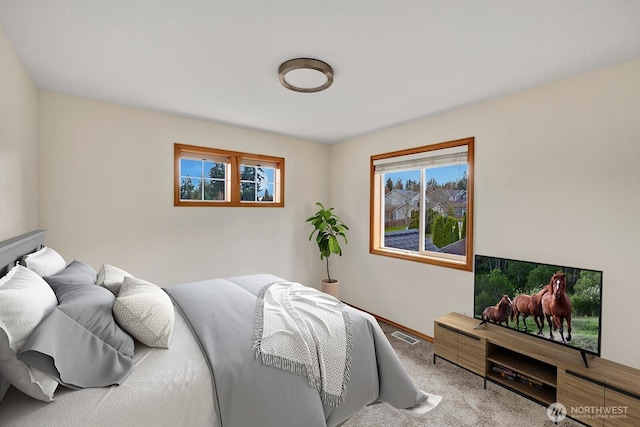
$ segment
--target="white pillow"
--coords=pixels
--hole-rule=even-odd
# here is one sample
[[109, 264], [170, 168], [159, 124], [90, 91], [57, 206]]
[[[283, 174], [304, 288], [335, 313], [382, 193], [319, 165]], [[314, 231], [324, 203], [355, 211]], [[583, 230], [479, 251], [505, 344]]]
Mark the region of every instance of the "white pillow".
[[58, 304], [56, 297], [49, 285], [37, 274], [24, 266], [18, 265], [10, 270], [0, 281], [0, 347], [0, 373], [17, 388], [28, 395], [42, 401], [52, 401], [55, 390], [58, 384], [54, 378], [36, 369], [30, 367], [17, 359], [17, 354], [28, 337], [45, 316], [49, 314]]
[[104, 287], [108, 289], [117, 296], [118, 296], [121, 286], [123, 282], [125, 277], [133, 278], [133, 276], [127, 272], [117, 267], [108, 264], [104, 264], [99, 271], [97, 275], [97, 279], [96, 284]]
[[63, 257], [53, 249], [44, 246], [43, 248], [33, 253], [24, 256], [22, 260], [22, 264], [42, 277], [53, 275], [61, 271], [67, 267], [67, 265]]
[[118, 296], [113, 306], [114, 317], [121, 327], [142, 343], [151, 347], [169, 348], [169, 343], [172, 333], [174, 322], [174, 309], [172, 301], [165, 291], [156, 285], [140, 279], [129, 277], [125, 277]]

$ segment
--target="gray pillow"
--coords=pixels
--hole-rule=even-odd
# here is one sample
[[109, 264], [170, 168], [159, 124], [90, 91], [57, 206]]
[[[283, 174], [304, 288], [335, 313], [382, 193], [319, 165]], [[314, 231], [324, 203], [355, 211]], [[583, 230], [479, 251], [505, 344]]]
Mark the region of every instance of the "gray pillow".
[[118, 326], [113, 317], [112, 308], [116, 297], [108, 290], [90, 283], [78, 283], [58, 281], [54, 288], [59, 304], [36, 328], [27, 340], [18, 355], [19, 360], [52, 376], [61, 384], [73, 389], [108, 386], [122, 383], [132, 371], [133, 367], [134, 340]]
[[96, 271], [89, 265], [80, 261], [74, 260], [63, 270], [53, 275], [44, 277], [45, 281], [50, 285], [55, 292], [59, 286], [67, 284], [81, 284], [92, 285], [96, 284], [96, 277], [97, 279]]

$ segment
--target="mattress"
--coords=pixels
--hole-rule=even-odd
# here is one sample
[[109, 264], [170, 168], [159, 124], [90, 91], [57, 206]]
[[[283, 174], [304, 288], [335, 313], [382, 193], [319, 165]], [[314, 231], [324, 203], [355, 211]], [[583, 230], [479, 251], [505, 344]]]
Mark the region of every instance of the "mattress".
[[134, 355], [135, 369], [122, 385], [103, 388], [89, 388], [76, 391], [59, 386], [53, 402], [47, 403], [36, 400], [11, 387], [0, 404], [0, 425], [4, 427], [29, 427], [40, 426], [63, 427], [112, 426], [197, 426], [217, 427], [217, 418], [214, 406], [213, 391], [210, 371], [199, 345], [180, 311], [176, 309], [174, 329], [170, 349], [151, 348], [137, 342]]

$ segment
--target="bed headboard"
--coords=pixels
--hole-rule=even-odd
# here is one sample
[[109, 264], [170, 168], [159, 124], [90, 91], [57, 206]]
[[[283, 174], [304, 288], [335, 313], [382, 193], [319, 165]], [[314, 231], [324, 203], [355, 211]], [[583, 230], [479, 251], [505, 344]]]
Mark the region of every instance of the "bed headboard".
[[0, 277], [4, 276], [15, 264], [15, 262], [20, 260], [23, 255], [30, 253], [40, 248], [43, 243], [43, 237], [47, 230], [35, 230], [4, 241], [0, 242]]
[[[15, 263], [21, 259], [23, 255], [33, 252], [41, 247], [46, 230], [35, 230], [4, 241], [0, 242], [0, 277], [4, 276], [15, 264]], [[11, 384], [0, 375], [0, 402]]]

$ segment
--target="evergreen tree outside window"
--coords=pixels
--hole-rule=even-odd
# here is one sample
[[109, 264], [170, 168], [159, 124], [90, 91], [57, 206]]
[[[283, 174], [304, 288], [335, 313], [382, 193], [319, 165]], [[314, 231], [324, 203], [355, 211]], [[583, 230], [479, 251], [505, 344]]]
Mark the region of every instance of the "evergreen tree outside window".
[[175, 169], [174, 174], [174, 206], [201, 206], [284, 207], [284, 158], [187, 145], [175, 143], [174, 148]]

